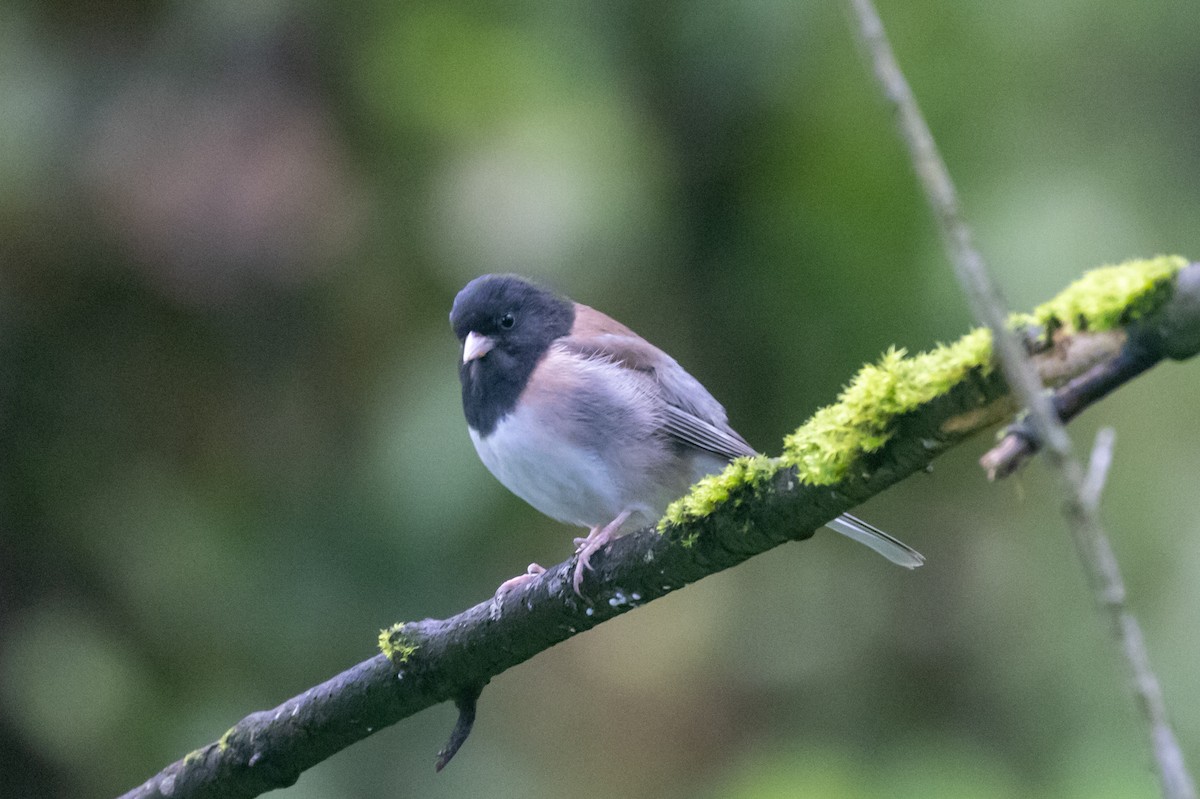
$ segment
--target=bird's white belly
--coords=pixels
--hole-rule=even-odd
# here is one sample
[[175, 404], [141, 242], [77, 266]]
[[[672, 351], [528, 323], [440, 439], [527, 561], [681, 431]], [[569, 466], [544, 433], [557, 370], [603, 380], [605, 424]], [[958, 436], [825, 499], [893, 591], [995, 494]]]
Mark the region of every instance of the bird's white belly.
[[484, 464], [503, 485], [542, 513], [563, 522], [583, 527], [591, 527], [606, 524], [624, 510], [643, 511], [642, 516], [648, 516], [652, 511], [639, 505], [629, 508], [614, 479], [597, 454], [555, 434], [553, 427], [536, 417], [536, 413], [528, 408], [519, 408], [500, 421], [490, 435], [482, 437], [473, 429], [469, 429], [474, 446]]

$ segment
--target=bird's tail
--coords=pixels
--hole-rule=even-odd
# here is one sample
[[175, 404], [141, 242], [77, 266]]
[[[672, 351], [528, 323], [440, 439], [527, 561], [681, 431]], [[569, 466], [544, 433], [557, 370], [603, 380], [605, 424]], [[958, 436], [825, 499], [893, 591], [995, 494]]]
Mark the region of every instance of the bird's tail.
[[920, 553], [885, 532], [850, 514], [844, 514], [826, 524], [829, 528], [876, 551], [894, 563], [909, 569], [913, 569], [923, 564], [925, 559]]

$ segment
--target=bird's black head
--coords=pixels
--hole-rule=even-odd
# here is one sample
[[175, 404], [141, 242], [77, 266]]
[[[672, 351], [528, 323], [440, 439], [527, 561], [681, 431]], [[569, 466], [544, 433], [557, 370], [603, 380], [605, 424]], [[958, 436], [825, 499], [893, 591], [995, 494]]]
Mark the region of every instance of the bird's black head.
[[464, 411], [469, 425], [484, 437], [493, 431], [497, 422], [513, 409], [534, 368], [554, 340], [568, 334], [574, 322], [575, 312], [572, 302], [515, 275], [485, 275], [471, 281], [457, 294], [450, 315], [451, 328], [463, 346], [460, 364]]

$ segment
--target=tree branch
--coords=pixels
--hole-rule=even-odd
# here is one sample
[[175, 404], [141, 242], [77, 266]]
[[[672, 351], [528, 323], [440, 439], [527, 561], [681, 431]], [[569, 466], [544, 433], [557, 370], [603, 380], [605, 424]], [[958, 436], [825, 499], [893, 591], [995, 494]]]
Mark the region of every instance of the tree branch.
[[[249, 797], [294, 783], [300, 773], [354, 742], [436, 703], [456, 701], [461, 718], [440, 760], [446, 760], [465, 739], [478, 691], [493, 677], [564, 640], [717, 571], [721, 571], [787, 541], [807, 539], [826, 522], [912, 474], [924, 471], [940, 453], [1010, 416], [1016, 406], [1000, 373], [993, 368], [989, 334], [979, 329], [950, 345], [910, 357], [894, 350], [860, 372], [835, 404], [824, 408], [788, 438], [780, 458], [739, 459], [720, 475], [707, 478], [670, 509], [659, 530], [647, 529], [617, 539], [594, 556], [582, 599], [571, 590], [572, 560], [559, 564], [497, 602], [492, 598], [449, 619], [398, 624], [380, 635], [382, 653], [268, 711], [248, 715], [217, 740], [171, 765], [124, 797]], [[1154, 327], [1168, 342], [1195, 341], [1194, 347], [1173, 347], [1174, 358], [1200, 350], [1200, 265], [1187, 265], [1180, 259], [1156, 259], [1109, 269], [1148, 279], [1123, 294], [1086, 292], [1093, 310], [1070, 323], [1059, 317], [1075, 287], [1028, 317], [1014, 317], [1041, 381], [1051, 386], [1119, 356], [1133, 331]]]
[[[1163, 795], [1172, 799], [1196, 799], [1196, 790], [1168, 718], [1159, 683], [1150, 665], [1139, 624], [1127, 605], [1123, 581], [1108, 539], [1098, 517], [1096, 498], [1073, 451], [1062, 421], [1158, 361], [1166, 354], [1161, 348], [1141, 350], [1142, 338], [1155, 339], [1157, 330], [1144, 328], [1126, 340], [1118, 356], [1102, 363], [1057, 393], [1054, 402], [1045, 392], [1034, 365], [1008, 326], [1006, 307], [980, 253], [973, 246], [969, 229], [961, 217], [952, 180], [887, 40], [881, 20], [870, 0], [849, 0], [857, 19], [859, 39], [869, 52], [880, 89], [896, 111], [899, 128], [936, 219], [956, 275], [978, 318], [992, 331], [1000, 365], [1017, 399], [1028, 409], [1028, 428], [1010, 432], [989, 474], [1011, 469], [1039, 444], [1045, 451], [1065, 497], [1064, 509], [1078, 555], [1082, 563], [1099, 609], [1108, 617], [1128, 673], [1158, 768]], [[1012, 443], [1022, 438], [1027, 445]]]

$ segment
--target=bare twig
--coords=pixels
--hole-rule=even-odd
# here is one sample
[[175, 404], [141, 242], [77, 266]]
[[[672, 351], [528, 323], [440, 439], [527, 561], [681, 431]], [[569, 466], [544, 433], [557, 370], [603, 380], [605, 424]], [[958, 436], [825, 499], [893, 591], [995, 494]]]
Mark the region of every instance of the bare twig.
[[857, 22], [856, 30], [871, 59], [876, 79], [896, 114], [899, 128], [937, 221], [949, 257], [977, 318], [992, 330], [995, 355], [1016, 398], [1029, 409], [1029, 422], [1057, 475], [1066, 498], [1066, 514], [1078, 552], [1100, 610], [1108, 616], [1129, 673], [1137, 703], [1148, 732], [1164, 796], [1173, 799], [1195, 799], [1196, 791], [1168, 719], [1159, 684], [1150, 666], [1139, 624], [1128, 608], [1119, 568], [1096, 512], [1097, 502], [1090, 497], [1081, 465], [1073, 455], [1069, 437], [1019, 341], [1007, 327], [1007, 307], [987, 271], [983, 258], [972, 244], [970, 232], [960, 214], [954, 185], [888, 42], [880, 19], [871, 0], [848, 0]]
[[1109, 426], [1101, 429], [1096, 434], [1085, 478], [1080, 497], [1083, 507], [1094, 513], [1098, 511], [1100, 501], [1112, 462], [1115, 439], [1115, 430]]
[[[1090, 406], [1161, 361], [1167, 354], [1161, 347], [1150, 345], [1141, 339], [1146, 336], [1129, 336], [1126, 331], [1120, 331], [1121, 347], [1114, 357], [1101, 359], [1090, 369], [1053, 390], [1051, 401], [1054, 414], [1061, 423], [1068, 422]], [[1026, 463], [1039, 449], [1039, 437], [1030, 428], [1028, 419], [1011, 426], [1000, 442], [979, 460], [991, 480], [1007, 477]]]

